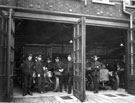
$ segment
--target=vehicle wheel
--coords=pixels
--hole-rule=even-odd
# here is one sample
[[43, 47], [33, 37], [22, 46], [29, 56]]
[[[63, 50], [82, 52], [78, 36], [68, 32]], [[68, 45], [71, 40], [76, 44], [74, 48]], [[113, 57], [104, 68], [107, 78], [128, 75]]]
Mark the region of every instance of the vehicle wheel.
[[86, 76], [87, 81], [86, 79], [86, 89], [92, 91], [94, 89], [94, 85], [92, 76], [89, 74]]
[[117, 90], [119, 86], [119, 78], [117, 74], [114, 78], [113, 82], [112, 87], [113, 90]]
[[53, 83], [53, 87], [54, 87], [53, 91], [55, 92], [58, 91], [59, 87], [59, 77], [55, 76]]

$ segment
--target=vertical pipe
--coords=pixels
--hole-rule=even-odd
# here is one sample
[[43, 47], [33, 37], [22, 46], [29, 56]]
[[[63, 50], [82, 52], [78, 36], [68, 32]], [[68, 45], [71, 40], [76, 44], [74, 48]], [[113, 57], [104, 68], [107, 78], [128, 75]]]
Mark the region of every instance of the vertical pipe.
[[130, 60], [131, 66], [131, 75], [133, 75], [133, 71], [134, 65], [133, 64], [134, 60], [133, 55], [134, 57], [133, 44], [133, 30], [132, 32], [133, 28], [133, 17], [132, 13], [131, 13], [127, 11], [126, 12], [126, 8], [125, 1], [123, 1], [123, 9], [124, 13], [128, 14], [130, 17], [130, 26], [129, 24], [130, 32], [130, 37], [129, 35], [130, 39], [131, 47], [130, 45], [131, 50], [130, 48], [130, 53], [131, 59], [130, 57], [131, 62]]
[[[130, 34], [131, 46], [131, 75], [133, 75], [133, 74], [134, 70], [133, 72], [134, 68], [133, 70], [134, 66], [134, 54], [133, 47], [134, 49], [133, 44], [133, 27], [132, 22], [130, 28], [131, 26], [130, 30], [131, 28]], [[133, 19], [131, 15], [131, 20]], [[132, 21], [130, 21], [130, 22], [131, 22]]]
[[11, 67], [10, 62], [10, 52], [11, 48], [10, 47], [11, 43], [10, 45], [11, 41], [10, 38], [11, 40], [11, 27], [12, 13], [12, 9], [9, 9], [8, 22], [8, 62], [7, 75], [8, 79], [7, 77], [8, 81], [8, 99], [12, 99], [10, 97], [10, 65]]

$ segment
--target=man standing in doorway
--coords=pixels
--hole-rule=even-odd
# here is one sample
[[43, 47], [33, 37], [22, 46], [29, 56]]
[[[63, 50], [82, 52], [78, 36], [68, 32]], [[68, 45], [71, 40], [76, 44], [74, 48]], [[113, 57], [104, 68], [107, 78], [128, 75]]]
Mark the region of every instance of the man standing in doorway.
[[51, 59], [51, 58], [48, 57], [46, 61], [45, 66], [46, 67], [48, 71], [53, 71], [53, 63]]
[[35, 67], [34, 67], [36, 72], [37, 78], [38, 92], [41, 93], [43, 92], [43, 84], [42, 86], [43, 75], [44, 71], [43, 73], [43, 67], [42, 58], [40, 54], [37, 58], [37, 61], [35, 63]]
[[24, 81], [23, 95], [23, 96], [28, 95], [26, 94], [32, 95], [31, 90], [32, 82], [32, 78], [33, 70], [34, 62], [32, 60], [32, 54], [29, 54], [26, 61], [25, 60], [22, 66], [22, 69]]
[[47, 92], [47, 89], [45, 87], [49, 84], [50, 80], [49, 75], [48, 73], [52, 73], [53, 71], [53, 64], [51, 60], [52, 59], [48, 57], [43, 68], [44, 72], [43, 83], [42, 81], [43, 85], [43, 88], [44, 92]]
[[95, 54], [92, 58], [95, 60], [91, 63], [91, 68], [92, 74], [94, 85], [94, 93], [98, 93], [99, 84], [100, 78], [100, 72], [99, 72], [102, 66], [102, 63], [98, 61], [99, 56], [98, 58]]
[[64, 77], [64, 83], [65, 89], [68, 89], [67, 93], [68, 91], [68, 94], [70, 94], [72, 90], [73, 80], [73, 63], [71, 55], [68, 55], [67, 60], [68, 60], [67, 65], [64, 71], [64, 75], [65, 79]]
[[63, 82], [63, 75], [64, 67], [64, 63], [58, 59], [60, 58], [58, 57], [56, 57], [55, 60], [54, 67], [54, 71], [58, 72], [59, 75], [57, 75], [59, 78], [59, 86], [60, 92], [62, 92]]

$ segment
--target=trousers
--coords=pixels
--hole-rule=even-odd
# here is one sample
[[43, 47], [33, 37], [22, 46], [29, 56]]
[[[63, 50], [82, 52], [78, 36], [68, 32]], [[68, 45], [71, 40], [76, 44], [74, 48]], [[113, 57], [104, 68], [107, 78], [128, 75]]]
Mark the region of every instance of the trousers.
[[24, 74], [24, 86], [23, 91], [24, 93], [31, 92], [32, 80], [32, 76], [29, 74]]
[[93, 71], [96, 73], [93, 73], [92, 78], [93, 76], [94, 89], [94, 91], [98, 91], [99, 86], [100, 76], [99, 71]]

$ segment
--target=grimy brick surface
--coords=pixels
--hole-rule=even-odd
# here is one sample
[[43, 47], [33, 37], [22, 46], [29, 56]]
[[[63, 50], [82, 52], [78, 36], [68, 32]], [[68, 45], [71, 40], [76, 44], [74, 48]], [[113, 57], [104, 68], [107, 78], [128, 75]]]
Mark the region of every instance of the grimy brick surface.
[[[47, 10], [52, 11], [73, 13], [84, 14], [94, 16], [105, 17], [109, 17], [121, 19], [129, 19], [129, 17], [123, 13], [122, 7], [122, 3], [118, 3], [114, 5], [110, 5], [97, 3], [93, 3], [92, 0], [87, 0], [87, 6], [84, 5], [84, 1], [83, 3], [82, 0], [0, 0], [0, 4], [3, 5], [8, 5], [20, 7], [26, 8], [30, 8], [42, 10]], [[129, 11], [133, 11], [131, 12], [135, 15], [135, 8], [128, 8]], [[135, 16], [134, 17], [135, 20]]]

